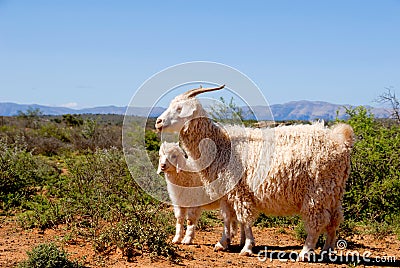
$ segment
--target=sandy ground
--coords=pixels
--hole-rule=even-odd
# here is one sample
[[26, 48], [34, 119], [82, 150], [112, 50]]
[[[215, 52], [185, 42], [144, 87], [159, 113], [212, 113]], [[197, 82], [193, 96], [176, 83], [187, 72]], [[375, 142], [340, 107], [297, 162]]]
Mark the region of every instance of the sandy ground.
[[[293, 238], [293, 230], [286, 228], [253, 228], [257, 246], [254, 249], [254, 255], [250, 257], [239, 256], [240, 248], [236, 237], [229, 251], [223, 252], [214, 252], [213, 247], [220, 237], [222, 227], [214, 227], [207, 231], [200, 231], [196, 233], [195, 244], [186, 246], [180, 244], [179, 251], [182, 261], [177, 265], [165, 260], [152, 262], [146, 257], [140, 257], [128, 262], [118, 249], [105, 256], [95, 252], [91, 243], [83, 240], [70, 240], [65, 243], [68, 232], [61, 226], [41, 232], [37, 230], [23, 230], [12, 220], [3, 218], [0, 223], [0, 267], [15, 267], [18, 263], [27, 258], [26, 251], [41, 243], [54, 241], [58, 245], [63, 245], [64, 249], [69, 253], [71, 258], [78, 259], [88, 267], [250, 267], [254, 268], [269, 267], [313, 267], [317, 266], [344, 267], [355, 264], [359, 267], [369, 266], [382, 267], [388, 266], [400, 267], [400, 242], [396, 236], [390, 236], [380, 239], [375, 239], [372, 235], [360, 236], [355, 236], [347, 240], [347, 248], [339, 251], [337, 255], [323, 258], [316, 254], [316, 262], [310, 263], [292, 261], [289, 257], [295, 257], [295, 252], [299, 253], [301, 249], [301, 243]], [[361, 262], [357, 262], [357, 258], [351, 256], [358, 253]], [[363, 254], [369, 258], [362, 258]]]

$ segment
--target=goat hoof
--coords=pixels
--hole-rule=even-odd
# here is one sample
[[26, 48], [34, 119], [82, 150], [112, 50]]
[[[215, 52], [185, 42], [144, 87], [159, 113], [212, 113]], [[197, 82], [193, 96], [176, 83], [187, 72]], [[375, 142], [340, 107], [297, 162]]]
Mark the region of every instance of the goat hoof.
[[222, 251], [226, 250], [226, 246], [225, 248], [219, 241], [214, 247], [214, 251]]
[[314, 251], [312, 250], [305, 252], [301, 251], [297, 259], [298, 261], [303, 262], [307, 262], [312, 260], [312, 256], [315, 255]]
[[172, 243], [174, 244], [178, 244], [181, 242], [179, 242], [181, 238], [180, 237], [176, 237], [176, 236], [172, 239]]
[[184, 238], [181, 243], [185, 245], [188, 245], [192, 243], [192, 241], [191, 237], [184, 237]]
[[251, 256], [253, 253], [251, 249], [242, 249], [239, 255], [242, 256]]

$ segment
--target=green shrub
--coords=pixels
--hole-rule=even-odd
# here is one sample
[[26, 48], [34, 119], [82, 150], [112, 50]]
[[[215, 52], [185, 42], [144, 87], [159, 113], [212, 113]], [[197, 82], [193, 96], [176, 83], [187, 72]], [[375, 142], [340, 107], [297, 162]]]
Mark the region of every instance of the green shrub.
[[350, 237], [355, 234], [359, 234], [358, 227], [357, 229], [358, 224], [359, 223], [355, 221], [347, 218], [341, 223], [338, 232], [338, 237], [344, 237], [342, 238]]
[[353, 109], [347, 109], [347, 112], [350, 117], [348, 122], [353, 128], [357, 137], [357, 141], [353, 149], [351, 161], [351, 173], [347, 183], [346, 191], [344, 197], [345, 218], [353, 220], [368, 222], [386, 222], [390, 224], [400, 215], [400, 137], [400, 126], [396, 124], [385, 126], [376, 120], [372, 114], [368, 113], [367, 109], [363, 107], [358, 107]]
[[43, 187], [47, 180], [54, 179], [59, 176], [58, 169], [45, 160], [40, 157], [33, 156], [30, 152], [27, 151], [25, 142], [19, 141], [12, 144], [8, 144], [5, 140], [0, 140], [0, 209], [7, 210], [21, 205], [24, 199], [28, 199]]
[[134, 210], [136, 212], [131, 214], [116, 225], [102, 232], [95, 240], [95, 249], [99, 252], [107, 253], [108, 252], [115, 247], [120, 248], [125, 256], [130, 260], [135, 256], [148, 255], [153, 259], [164, 257], [172, 261], [178, 261], [177, 247], [170, 242], [169, 237], [171, 234], [172, 228], [168, 228], [169, 223], [165, 222], [165, 213], [152, 206], [137, 205]]
[[295, 233], [295, 238], [303, 243], [306, 239], [307, 235], [307, 233], [305, 229], [304, 223], [301, 221], [299, 221], [297, 225], [296, 225], [294, 229]]
[[203, 211], [197, 224], [197, 229], [205, 231], [209, 230], [209, 228], [218, 225], [216, 224], [221, 224], [222, 222], [218, 217], [218, 211]]
[[30, 251], [27, 252], [28, 256], [28, 260], [23, 262], [18, 265], [19, 268], [74, 268], [83, 267], [76, 262], [68, 259], [68, 254], [63, 250], [58, 249], [58, 247], [51, 243], [49, 244], [41, 244], [37, 246]]
[[52, 227], [65, 221], [66, 215], [65, 211], [63, 211], [63, 207], [60, 205], [58, 201], [52, 201], [44, 196], [40, 195], [35, 195], [32, 199], [24, 203], [24, 208], [28, 210], [24, 212], [18, 216], [19, 222], [22, 227], [27, 229], [32, 228], [39, 228], [43, 230]]
[[23, 137], [26, 143], [27, 150], [36, 155], [40, 154], [49, 156], [56, 155], [61, 155], [66, 152], [91, 150], [93, 151], [98, 148], [103, 149], [114, 147], [122, 149], [121, 127], [123, 116], [115, 115], [79, 115], [49, 116], [35, 115], [37, 116], [2, 117], [2, 124], [0, 127], [0, 139], [7, 138], [10, 144], [14, 143], [18, 137]]
[[158, 152], [160, 148], [160, 140], [155, 132], [150, 130], [145, 130], [145, 144], [146, 150], [151, 151], [156, 151]]
[[45, 123], [47, 124], [42, 124], [42, 125], [39, 130], [38, 128], [37, 134], [40, 136], [49, 138], [52, 137], [62, 142], [69, 143], [71, 140], [70, 136], [70, 132], [66, 129], [61, 127], [60, 126], [50, 122]]
[[261, 213], [259, 217], [256, 219], [255, 224], [257, 226], [265, 228], [276, 227], [282, 227], [295, 226], [302, 220], [297, 216], [280, 217], [272, 216], [268, 216], [262, 213]]
[[82, 156], [66, 160], [69, 172], [60, 191], [60, 197], [63, 197], [62, 202], [64, 207], [71, 211], [69, 214], [85, 215], [91, 226], [96, 226], [100, 220], [118, 220], [132, 208], [131, 200], [139, 201], [144, 195], [131, 177], [127, 169], [122, 152], [113, 148], [108, 150], [101, 150]]
[[2, 195], [4, 194], [16, 192], [23, 190], [26, 186], [34, 183], [35, 179], [35, 169], [36, 167], [34, 159], [30, 153], [26, 152], [24, 145], [17, 144], [10, 145], [3, 141], [0, 141], [0, 174], [2, 179], [0, 182], [0, 192]]
[[[62, 116], [63, 121], [69, 126], [70, 126], [74, 127], [79, 126], [83, 124], [83, 120], [80, 115], [76, 115], [66, 114]], [[60, 118], [59, 121], [60, 122], [61, 122]]]

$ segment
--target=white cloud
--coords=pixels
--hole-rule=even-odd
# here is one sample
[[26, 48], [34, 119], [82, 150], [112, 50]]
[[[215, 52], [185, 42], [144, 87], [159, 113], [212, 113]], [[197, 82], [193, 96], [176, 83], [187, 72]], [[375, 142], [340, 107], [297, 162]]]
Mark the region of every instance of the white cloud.
[[63, 104], [59, 105], [62, 107], [69, 108], [74, 108], [78, 107], [78, 103], [74, 102], [70, 102], [68, 103]]

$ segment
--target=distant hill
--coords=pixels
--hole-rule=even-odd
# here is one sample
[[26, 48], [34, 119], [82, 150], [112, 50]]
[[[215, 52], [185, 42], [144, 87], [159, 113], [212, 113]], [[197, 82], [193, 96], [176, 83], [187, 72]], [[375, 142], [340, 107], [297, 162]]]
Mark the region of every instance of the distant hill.
[[[332, 120], [336, 118], [336, 113], [339, 109], [339, 117], [343, 119], [344, 113], [343, 105], [334, 104], [320, 101], [303, 101], [294, 101], [283, 104], [279, 104], [271, 105], [271, 110], [275, 120], [313, 120], [317, 119]], [[63, 107], [55, 107], [33, 104], [32, 105], [11, 103], [0, 103], [0, 116], [14, 116], [18, 114], [18, 111], [26, 112], [29, 108], [38, 109], [45, 115], [79, 114], [125, 114], [127, 107], [105, 106], [81, 109], [74, 109]], [[166, 109], [161, 107], [155, 107], [151, 109], [139, 107], [130, 108], [130, 114], [143, 117], [148, 116], [147, 112], [151, 110], [150, 117], [156, 117], [158, 116]], [[256, 106], [252, 107], [258, 116], [258, 120], [263, 120], [270, 119], [269, 114], [268, 107], [264, 106]], [[375, 115], [377, 117], [381, 118], [388, 117], [388, 112], [381, 108], [368, 107]]]
[[[314, 120], [316, 119], [333, 120], [337, 117], [337, 111], [339, 111], [339, 118], [343, 118], [345, 115], [345, 107], [352, 107], [352, 105], [341, 105], [320, 101], [304, 101], [294, 101], [283, 104], [279, 104], [271, 105], [271, 110], [274, 116], [274, 119], [279, 121], [282, 120]], [[369, 106], [365, 106], [378, 118], [384, 118], [389, 116], [388, 112], [382, 108], [377, 108]]]
[[[78, 109], [74, 109], [63, 107], [56, 107], [48, 106], [33, 104], [27, 105], [29, 104], [4, 103], [0, 103], [0, 116], [13, 116], [18, 115], [18, 111], [25, 112], [29, 109], [39, 109], [45, 115], [52, 115], [75, 114], [125, 114], [127, 107], [109, 106], [103, 106], [90, 108]], [[140, 116], [148, 116], [147, 111], [150, 109], [146, 108], [131, 108], [131, 112], [135, 115]], [[161, 114], [166, 108], [156, 107], [153, 110], [151, 116], [157, 116]]]

